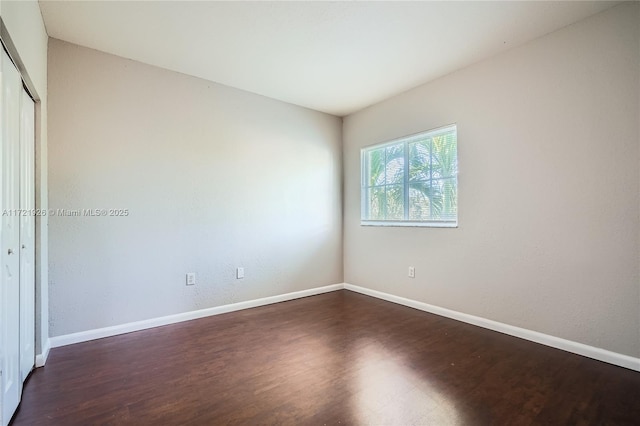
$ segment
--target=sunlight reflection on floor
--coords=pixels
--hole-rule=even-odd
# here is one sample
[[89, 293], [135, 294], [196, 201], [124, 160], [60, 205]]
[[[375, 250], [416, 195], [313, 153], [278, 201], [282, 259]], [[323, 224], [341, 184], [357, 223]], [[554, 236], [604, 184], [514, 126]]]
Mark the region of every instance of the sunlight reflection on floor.
[[427, 380], [402, 363], [400, 359], [384, 346], [373, 341], [357, 345], [355, 357], [355, 361], [358, 365], [354, 394], [354, 405], [357, 411], [357, 418], [364, 424], [405, 425], [423, 425], [427, 424], [448, 425], [462, 425], [463, 421], [458, 414], [454, 402]]

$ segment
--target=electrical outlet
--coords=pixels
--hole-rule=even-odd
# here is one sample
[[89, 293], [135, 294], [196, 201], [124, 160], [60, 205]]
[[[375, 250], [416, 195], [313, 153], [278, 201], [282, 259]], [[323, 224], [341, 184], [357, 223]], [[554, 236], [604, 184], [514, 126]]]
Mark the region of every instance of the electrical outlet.
[[197, 284], [196, 283], [196, 274], [192, 272], [193, 273], [187, 273], [186, 276], [186, 285], [188, 286]]
[[238, 279], [243, 279], [244, 277], [244, 268], [242, 267], [238, 267], [236, 273], [237, 280]]
[[415, 268], [413, 266], [409, 266], [408, 271], [408, 277], [413, 278], [415, 278]]

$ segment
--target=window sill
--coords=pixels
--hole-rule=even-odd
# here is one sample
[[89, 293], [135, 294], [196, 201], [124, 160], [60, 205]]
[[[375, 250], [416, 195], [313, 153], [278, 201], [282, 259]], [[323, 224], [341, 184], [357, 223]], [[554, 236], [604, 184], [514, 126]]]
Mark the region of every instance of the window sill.
[[370, 226], [393, 227], [417, 227], [440, 228], [458, 228], [458, 222], [425, 222], [403, 221], [361, 221], [361, 226]]

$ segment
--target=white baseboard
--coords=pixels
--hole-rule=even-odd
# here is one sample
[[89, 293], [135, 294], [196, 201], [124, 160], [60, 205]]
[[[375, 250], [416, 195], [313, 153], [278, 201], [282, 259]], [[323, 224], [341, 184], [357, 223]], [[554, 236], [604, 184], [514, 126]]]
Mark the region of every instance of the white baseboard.
[[460, 321], [534, 342], [591, 358], [640, 372], [640, 359], [599, 348], [560, 338], [534, 331], [463, 313], [417, 301], [366, 288], [345, 283], [343, 288], [356, 292], [431, 313]]
[[36, 357], [35, 362], [35, 366], [36, 368], [43, 367], [45, 364], [49, 354], [50, 348], [51, 350], [51, 340], [47, 339], [44, 343], [41, 354], [37, 354]]
[[342, 283], [242, 302], [145, 320], [53, 337], [46, 342], [42, 354], [38, 354], [36, 358], [36, 367], [44, 366], [50, 349], [97, 339], [215, 315], [286, 301], [343, 289], [349, 290], [463, 322], [524, 339], [633, 370], [640, 371], [640, 359], [534, 331], [467, 314], [394, 295], [346, 283]]
[[[343, 289], [344, 285], [341, 283], [332, 285], [305, 290], [236, 303], [177, 314], [145, 320], [127, 323], [119, 325], [52, 337], [50, 339], [50, 347], [54, 348], [127, 333], [191, 320], [271, 304], [310, 296]], [[44, 366], [45, 356], [42, 360]]]

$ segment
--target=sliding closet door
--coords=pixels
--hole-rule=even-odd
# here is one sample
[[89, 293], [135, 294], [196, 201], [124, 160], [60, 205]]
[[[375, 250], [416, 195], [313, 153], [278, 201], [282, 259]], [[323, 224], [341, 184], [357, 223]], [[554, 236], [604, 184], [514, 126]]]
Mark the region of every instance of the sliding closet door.
[[19, 153], [20, 107], [22, 92], [22, 86], [20, 76], [5, 52], [3, 50], [1, 64], [2, 77], [1, 106], [1, 132], [2, 142], [1, 183], [2, 207], [0, 239], [1, 296], [0, 305], [0, 333], [2, 353], [1, 369], [2, 401], [2, 425], [8, 424], [20, 400], [21, 391], [20, 368], [20, 321], [19, 244], [19, 218], [17, 214], [19, 207]]
[[35, 160], [34, 156], [35, 142], [35, 106], [33, 101], [25, 90], [22, 90], [20, 139], [20, 209], [30, 214], [23, 214], [19, 217], [20, 235], [20, 381], [24, 381], [34, 366], [35, 360], [35, 215], [30, 213], [35, 211]]

